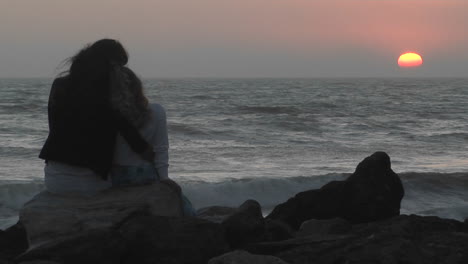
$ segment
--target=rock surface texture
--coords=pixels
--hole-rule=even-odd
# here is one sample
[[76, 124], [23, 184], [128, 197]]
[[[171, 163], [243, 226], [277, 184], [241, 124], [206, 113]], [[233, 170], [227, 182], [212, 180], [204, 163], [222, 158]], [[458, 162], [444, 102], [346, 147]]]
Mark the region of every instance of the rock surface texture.
[[379, 220], [399, 215], [400, 211], [400, 204], [404, 194], [403, 186], [399, 177], [391, 168], [390, 158], [385, 152], [377, 152], [372, 155], [364, 159], [357, 167], [354, 173], [344, 181], [332, 181], [321, 188], [316, 190], [311, 190], [299, 193], [295, 196], [284, 203], [276, 206], [267, 218], [282, 221], [297, 230], [303, 222], [309, 219], [327, 219], [339, 217], [347, 220], [353, 223], [360, 223]]
[[289, 264], [278, 258], [273, 256], [263, 255], [257, 255], [251, 254], [245, 251], [239, 250], [235, 250], [237, 251], [230, 252], [212, 259], [207, 264]]
[[303, 264], [307, 263], [322, 264], [359, 264], [363, 263], [384, 264], [393, 263], [422, 264], [459, 264], [468, 263], [468, 234], [463, 229], [463, 223], [455, 220], [443, 219], [436, 217], [427, 217], [402, 215], [385, 220], [353, 225], [352, 230], [345, 235], [341, 236], [333, 235], [319, 239], [305, 237], [276, 242], [252, 244], [246, 249], [253, 254], [264, 254], [276, 256], [291, 264]]
[[225, 236], [224, 230], [221, 224], [210, 222], [206, 220], [192, 217], [181, 217], [175, 218], [169, 217], [147, 216], [139, 216], [131, 219], [121, 226], [120, 233], [123, 237], [127, 245], [127, 252], [122, 257], [119, 263], [128, 264], [138, 263], [143, 264], [159, 263], [204, 264], [211, 258], [227, 252], [230, 248]]
[[111, 189], [91, 197], [61, 196], [52, 194], [44, 191], [37, 195], [30, 201], [24, 205], [20, 212], [20, 221], [24, 226], [27, 231], [27, 235], [30, 247], [34, 247], [49, 241], [56, 241], [57, 239], [73, 237], [77, 235], [95, 230], [104, 231], [111, 229], [118, 225], [131, 215], [141, 213], [150, 215], [167, 216], [181, 216], [181, 201], [178, 194], [174, 192], [164, 184], [154, 184], [134, 187], [127, 187]]

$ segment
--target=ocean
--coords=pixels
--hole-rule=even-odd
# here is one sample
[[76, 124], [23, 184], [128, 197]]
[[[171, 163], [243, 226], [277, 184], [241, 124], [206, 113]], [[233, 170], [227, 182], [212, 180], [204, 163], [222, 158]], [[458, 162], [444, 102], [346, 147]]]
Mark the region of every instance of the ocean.
[[[376, 151], [386, 151], [392, 159], [392, 169], [401, 176], [406, 192], [401, 212], [405, 214], [435, 215], [462, 220], [468, 216], [468, 79], [356, 79], [151, 79], [143, 81], [149, 101], [161, 103], [167, 110], [170, 145], [170, 177], [179, 183], [196, 208], [214, 205], [237, 206], [247, 199], [258, 200], [266, 212], [298, 192], [319, 187], [332, 180], [344, 179], [353, 172], [358, 163]], [[0, 79], [0, 230], [17, 222], [18, 211], [25, 202], [43, 189], [43, 172], [44, 162], [37, 157], [48, 133], [47, 116], [47, 100], [52, 79]]]

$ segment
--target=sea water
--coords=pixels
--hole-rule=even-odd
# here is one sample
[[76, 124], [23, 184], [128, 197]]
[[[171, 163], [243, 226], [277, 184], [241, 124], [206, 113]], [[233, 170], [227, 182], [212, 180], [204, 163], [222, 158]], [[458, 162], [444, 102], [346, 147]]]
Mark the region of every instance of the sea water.
[[[402, 212], [462, 219], [468, 216], [468, 79], [153, 79], [143, 81], [149, 101], [161, 103], [167, 110], [170, 145], [170, 177], [180, 183], [185, 193], [197, 208], [213, 205], [237, 206], [247, 199], [257, 199], [266, 212], [300, 191], [319, 187], [330, 181], [343, 179], [353, 172], [357, 164], [375, 151], [385, 151], [391, 156], [393, 169], [402, 179], [406, 193], [402, 203]], [[16, 222], [19, 208], [43, 188], [43, 172], [44, 162], [37, 157], [48, 133], [47, 114], [47, 101], [52, 79], [0, 79], [0, 230]]]

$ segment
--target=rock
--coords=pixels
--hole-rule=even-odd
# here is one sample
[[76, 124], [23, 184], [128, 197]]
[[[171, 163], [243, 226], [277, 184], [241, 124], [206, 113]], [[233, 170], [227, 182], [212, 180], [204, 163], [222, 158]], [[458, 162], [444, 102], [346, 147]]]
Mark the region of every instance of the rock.
[[344, 197], [342, 208], [344, 218], [355, 223], [366, 222], [389, 218], [400, 214], [400, 204], [404, 194], [404, 190], [400, 179], [397, 174], [392, 171], [391, 166], [390, 158], [385, 152], [377, 152], [366, 158], [357, 166], [356, 170], [346, 181]]
[[53, 261], [41, 260], [34, 260], [30, 261], [25, 261], [18, 264], [61, 264], [61, 263]]
[[266, 218], [281, 221], [287, 224], [296, 230], [297, 230], [304, 221], [311, 219], [328, 219], [338, 217], [341, 210], [342, 199], [342, 195], [345, 184], [345, 181], [332, 181], [321, 188], [317, 190], [311, 190], [299, 193], [284, 203], [277, 206], [274, 209]]
[[24, 227], [21, 222], [19, 222], [4, 231], [0, 231], [0, 259], [12, 259], [18, 255], [24, 252], [28, 248], [28, 244], [26, 234]]
[[92, 230], [94, 231], [87, 231], [67, 237], [63, 237], [48, 241], [29, 249], [27, 252], [19, 256], [17, 262], [27, 262], [50, 261], [67, 264], [80, 264], [84, 263], [109, 264], [119, 263], [126, 251], [126, 245], [120, 234], [115, 231]]
[[239, 207], [237, 211], [222, 222], [222, 224], [226, 231], [226, 236], [231, 246], [235, 248], [248, 243], [258, 242], [264, 240], [265, 228], [265, 221], [262, 214], [260, 205], [257, 201], [253, 200], [247, 200]]
[[237, 211], [237, 208], [221, 206], [212, 206], [203, 208], [197, 210], [196, 215], [199, 218], [208, 220], [216, 223], [220, 223], [228, 217], [233, 214]]
[[157, 263], [161, 264], [168, 263], [185, 263], [189, 264], [205, 263], [213, 257], [225, 253], [230, 249], [225, 237], [224, 230], [220, 224], [193, 217], [175, 218], [171, 217], [149, 216], [136, 216], [126, 222], [119, 230], [126, 242], [129, 246], [125, 255], [121, 262], [116, 263], [130, 264], [137, 263], [143, 264], [148, 263]]
[[468, 263], [468, 234], [463, 232], [463, 223], [455, 220], [443, 219], [436, 217], [424, 217], [412, 215], [411, 216], [401, 215], [386, 220], [353, 225], [353, 227], [346, 235], [326, 237], [325, 239], [318, 239], [314, 237], [305, 237], [276, 242], [252, 244], [246, 249], [252, 254], [268, 254], [276, 256], [290, 263], [313, 263], [320, 264], [347, 263], [351, 264], [366, 263], [384, 264], [390, 263], [424, 264], [455, 263]]
[[265, 219], [265, 230], [264, 241], [276, 241], [285, 240], [294, 237], [293, 232], [293, 230], [286, 224], [280, 221], [278, 221], [270, 219]]
[[364, 159], [357, 167], [355, 172], [348, 178], [344, 181], [333, 181], [316, 190], [311, 190], [299, 193], [295, 196], [284, 203], [277, 206], [266, 218], [282, 221], [297, 230], [304, 221], [310, 219], [327, 219], [339, 217], [355, 223], [360, 223], [374, 221], [388, 218], [399, 215], [400, 209], [400, 204], [404, 194], [404, 190], [401, 181], [396, 173], [392, 172], [389, 156], [383, 152], [377, 152], [372, 155]]
[[61, 263], [53, 261], [41, 260], [34, 260], [30, 261], [25, 261], [18, 264], [61, 264]]
[[346, 233], [351, 230], [352, 226], [350, 222], [340, 218], [329, 219], [321, 220], [313, 219], [303, 222], [299, 230], [296, 235], [298, 237], [302, 237], [315, 235], [318, 236], [331, 235], [342, 234]]
[[235, 250], [237, 251], [230, 252], [212, 259], [207, 264], [288, 264], [279, 258], [273, 256], [265, 255], [254, 255], [242, 250]]
[[118, 188], [110, 189], [91, 197], [64, 196], [56, 195], [46, 192], [42, 192], [26, 203], [20, 211], [20, 221], [24, 226], [27, 232], [28, 240], [31, 247], [47, 242], [63, 238], [73, 237], [78, 234], [85, 233], [89, 231], [96, 230], [104, 231], [113, 228], [118, 225], [131, 215], [139, 213], [151, 215], [174, 216], [181, 216], [181, 201], [178, 194], [174, 192], [165, 184], [154, 184], [150, 185]]

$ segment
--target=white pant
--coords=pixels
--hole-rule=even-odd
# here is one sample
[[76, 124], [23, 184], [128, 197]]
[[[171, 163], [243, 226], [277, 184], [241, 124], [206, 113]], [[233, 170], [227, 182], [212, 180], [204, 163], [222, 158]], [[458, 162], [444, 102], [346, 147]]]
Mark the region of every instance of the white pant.
[[52, 161], [48, 161], [44, 169], [45, 175], [45, 186], [47, 191], [56, 194], [92, 196], [103, 190], [107, 189], [111, 187], [110, 181], [105, 181], [97, 174], [89, 168], [74, 166], [59, 162]]

